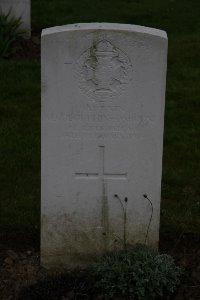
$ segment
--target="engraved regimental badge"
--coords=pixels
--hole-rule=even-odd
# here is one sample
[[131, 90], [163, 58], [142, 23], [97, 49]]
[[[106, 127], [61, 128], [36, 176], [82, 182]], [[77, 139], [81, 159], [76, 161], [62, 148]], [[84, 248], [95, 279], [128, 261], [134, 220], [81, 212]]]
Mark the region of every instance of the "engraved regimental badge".
[[78, 60], [77, 65], [77, 72], [79, 83], [80, 89], [90, 97], [99, 101], [104, 101], [109, 99], [115, 96], [124, 91], [132, 76], [132, 66], [130, 61], [128, 57], [124, 52], [117, 48], [110, 42], [106, 40], [100, 40], [92, 45], [89, 49], [82, 53]]

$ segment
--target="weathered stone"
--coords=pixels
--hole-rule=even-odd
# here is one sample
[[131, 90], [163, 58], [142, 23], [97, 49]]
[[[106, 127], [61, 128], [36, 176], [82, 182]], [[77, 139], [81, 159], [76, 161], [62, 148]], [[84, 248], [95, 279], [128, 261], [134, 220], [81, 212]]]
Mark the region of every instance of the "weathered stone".
[[52, 28], [44, 30], [42, 34], [42, 175], [41, 262], [45, 267], [70, 265], [74, 266], [89, 263], [98, 253], [138, 242], [157, 246], [159, 234], [160, 198], [161, 183], [165, 86], [167, 47], [167, 37], [164, 31], [132, 25], [98, 24], [78, 24]]

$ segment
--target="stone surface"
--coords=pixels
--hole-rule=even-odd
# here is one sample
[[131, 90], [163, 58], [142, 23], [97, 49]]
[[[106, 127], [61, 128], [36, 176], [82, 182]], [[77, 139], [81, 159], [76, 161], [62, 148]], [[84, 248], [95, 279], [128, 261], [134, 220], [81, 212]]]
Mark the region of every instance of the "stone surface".
[[22, 19], [22, 21], [21, 28], [27, 31], [25, 35], [26, 37], [30, 36], [31, 32], [31, 0], [0, 0], [0, 11], [1, 11], [6, 14], [10, 9], [12, 14], [12, 15], [18, 18], [19, 17], [23, 18]]
[[[160, 203], [164, 115], [164, 109], [167, 51], [167, 37], [165, 32], [154, 29], [131, 25], [96, 23], [94, 24], [78, 24], [46, 29], [42, 31], [42, 196], [41, 219], [41, 264], [47, 267], [54, 267], [84, 265], [91, 261], [95, 255], [103, 251], [123, 247], [124, 242], [132, 244], [139, 242], [157, 247], [159, 236]], [[153, 205], [153, 214], [151, 224], [152, 207], [150, 201]]]

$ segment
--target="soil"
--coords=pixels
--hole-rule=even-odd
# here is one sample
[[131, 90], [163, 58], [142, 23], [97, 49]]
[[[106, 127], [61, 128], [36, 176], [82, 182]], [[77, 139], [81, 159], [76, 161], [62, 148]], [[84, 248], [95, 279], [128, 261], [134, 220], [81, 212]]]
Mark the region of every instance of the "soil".
[[[3, 234], [0, 237], [0, 300], [51, 300], [58, 299], [62, 300], [77, 299], [105, 299], [100, 293], [92, 291], [89, 295], [85, 295], [85, 283], [90, 281], [92, 287], [92, 278], [87, 279], [89, 275], [86, 270], [74, 270], [76, 271], [65, 270], [61, 273], [52, 273], [44, 268], [40, 267], [39, 252], [39, 235], [26, 237], [23, 235], [17, 234], [13, 235]], [[178, 240], [164, 234], [160, 242], [160, 252], [172, 255], [176, 261], [178, 265], [184, 268], [184, 275], [182, 279], [181, 284], [176, 293], [170, 300], [196, 300], [200, 299], [200, 236], [196, 236], [187, 234], [189, 235], [182, 235]]]
[[15, 50], [16, 48], [15, 54], [11, 57], [8, 59], [20, 60], [40, 60], [40, 56], [41, 40], [41, 33], [39, 32], [32, 32], [31, 38], [29, 39], [22, 39], [14, 44]]

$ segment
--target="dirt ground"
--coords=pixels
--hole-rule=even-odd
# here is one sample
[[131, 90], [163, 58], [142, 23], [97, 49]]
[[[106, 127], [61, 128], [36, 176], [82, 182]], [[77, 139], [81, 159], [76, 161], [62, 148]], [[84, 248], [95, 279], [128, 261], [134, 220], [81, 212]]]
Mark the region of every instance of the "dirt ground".
[[[39, 253], [39, 235], [26, 237], [24, 235], [16, 234], [2, 234], [0, 237], [0, 300], [12, 300], [21, 299], [25, 300], [39, 299], [43, 300], [56, 299], [60, 299], [64, 300], [71, 299], [104, 299], [98, 295], [87, 296], [87, 295], [77, 297], [73, 292], [68, 289], [67, 291], [61, 289], [60, 283], [56, 284], [56, 280], [54, 283], [54, 290], [52, 290], [51, 282], [46, 285], [49, 290], [49, 295], [47, 298], [48, 292], [43, 290], [47, 288], [41, 285], [37, 286], [38, 282], [40, 282], [49, 276], [51, 276], [51, 273], [40, 266]], [[196, 300], [200, 299], [200, 236], [184, 235], [175, 240], [170, 238], [170, 236], [163, 236], [160, 242], [160, 252], [172, 255], [178, 264], [185, 269], [181, 284], [176, 294], [170, 299], [177, 300]], [[19, 298], [19, 293], [22, 288], [32, 286], [30, 285], [37, 284], [29, 289], [32, 294], [27, 293], [21, 298]], [[81, 282], [81, 276], [85, 276], [82, 270], [77, 270], [80, 274], [79, 278]], [[34, 296], [34, 289], [39, 289]], [[58, 285], [58, 292], [56, 290]]]
[[34, 59], [39, 61], [40, 60], [40, 56], [41, 50], [40, 52], [41, 44], [41, 33], [39, 32], [32, 32], [31, 38], [29, 39], [23, 39], [16, 43], [15, 44], [15, 50], [16, 48], [15, 54], [11, 57], [8, 59], [15, 60], [30, 60]]

